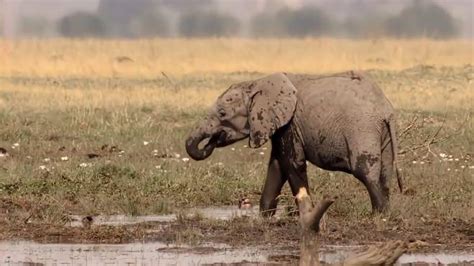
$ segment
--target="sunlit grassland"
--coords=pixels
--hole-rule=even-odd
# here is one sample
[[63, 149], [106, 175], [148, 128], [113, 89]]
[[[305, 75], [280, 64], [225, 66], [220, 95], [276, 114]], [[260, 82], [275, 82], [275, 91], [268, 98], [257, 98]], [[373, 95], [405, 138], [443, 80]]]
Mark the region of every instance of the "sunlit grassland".
[[[439, 136], [451, 136], [442, 142], [401, 156], [400, 163], [410, 195], [400, 195], [392, 184], [392, 210], [388, 215], [401, 217], [409, 222], [418, 223], [418, 218], [426, 216], [448, 218], [473, 219], [472, 204], [474, 135], [472, 114], [474, 95], [473, 84], [472, 49], [469, 41], [387, 40], [354, 41], [329, 39], [287, 40], [265, 40], [213, 39], [205, 40], [101, 41], [95, 40], [76, 41], [60, 40], [0, 42], [0, 146], [7, 149], [10, 156], [0, 158], [0, 209], [13, 209], [8, 220], [13, 221], [19, 216], [59, 223], [65, 214], [125, 213], [130, 214], [159, 213], [185, 207], [233, 204], [241, 197], [248, 197], [257, 203], [265, 175], [270, 146], [255, 151], [245, 147], [246, 141], [216, 151], [208, 160], [197, 162], [185, 160], [184, 139], [193, 126], [205, 113], [216, 97], [232, 83], [255, 78], [277, 71], [308, 73], [326, 73], [363, 68], [378, 83], [398, 111], [398, 126], [401, 132], [415, 115], [425, 121], [424, 125], [400, 139], [402, 150], [419, 144], [441, 128]], [[330, 213], [345, 217], [363, 217], [370, 213], [369, 200], [363, 187], [355, 178], [341, 173], [327, 172], [310, 167], [311, 186], [316, 199], [326, 193], [340, 196]], [[282, 204], [294, 204], [286, 189]], [[97, 154], [97, 158], [87, 158], [90, 153]], [[445, 160], [440, 154], [452, 155]]]
[[473, 62], [472, 44], [470, 40], [433, 41], [428, 39], [406, 40], [384, 39], [362, 40], [328, 39], [264, 39], [260, 40], [246, 39], [162, 39], [135, 41], [95, 40], [76, 41], [72, 40], [48, 40], [0, 41], [0, 76], [69, 77], [117, 77], [156, 78], [162, 72], [174, 75], [197, 73], [203, 74], [216, 72], [225, 73], [244, 71], [253, 71], [266, 73], [279, 71], [313, 73], [344, 71], [349, 68], [358, 69], [400, 70], [416, 65], [462, 66]]

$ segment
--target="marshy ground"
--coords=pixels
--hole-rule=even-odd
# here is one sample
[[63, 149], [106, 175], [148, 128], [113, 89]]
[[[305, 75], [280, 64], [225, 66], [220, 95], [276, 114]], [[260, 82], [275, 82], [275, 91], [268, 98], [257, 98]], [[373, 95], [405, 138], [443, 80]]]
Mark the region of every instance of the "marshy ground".
[[[473, 72], [472, 53], [464, 42], [406, 41], [385, 40], [375, 41], [310, 40], [258, 41], [227, 40], [107, 42], [59, 41], [1, 43], [4, 66], [0, 66], [0, 206], [0, 240], [20, 239], [44, 242], [105, 243], [122, 243], [145, 241], [186, 244], [197, 247], [208, 242], [227, 244], [232, 247], [277, 246], [287, 250], [298, 246], [299, 237], [297, 217], [285, 214], [294, 208], [294, 201], [287, 187], [280, 199], [281, 215], [278, 219], [262, 220], [255, 216], [221, 220], [206, 218], [192, 208], [235, 205], [244, 197], [257, 204], [265, 175], [270, 146], [255, 150], [248, 148], [245, 141], [215, 151], [209, 159], [200, 162], [190, 161], [184, 150], [184, 138], [219, 94], [233, 83], [262, 76], [275, 71], [323, 73], [363, 68], [381, 87], [398, 112], [398, 130], [400, 146], [400, 167], [405, 183], [405, 193], [398, 192], [395, 179], [391, 180], [391, 209], [383, 215], [372, 217], [369, 199], [363, 186], [353, 176], [309, 167], [310, 186], [316, 201], [324, 195], [338, 196], [337, 202], [329, 209], [321, 239], [321, 245], [366, 245], [396, 239], [420, 241], [419, 251], [455, 250], [473, 252], [474, 230], [473, 192], [474, 184]], [[133, 216], [170, 214], [177, 213], [177, 220], [114, 226], [93, 224], [70, 228], [71, 215], [90, 216], [120, 214]], [[287, 66], [283, 61], [302, 57], [300, 64], [294, 60]], [[120, 55], [133, 59], [124, 62], [115, 60]], [[333, 51], [335, 46], [348, 52], [340, 54]]]

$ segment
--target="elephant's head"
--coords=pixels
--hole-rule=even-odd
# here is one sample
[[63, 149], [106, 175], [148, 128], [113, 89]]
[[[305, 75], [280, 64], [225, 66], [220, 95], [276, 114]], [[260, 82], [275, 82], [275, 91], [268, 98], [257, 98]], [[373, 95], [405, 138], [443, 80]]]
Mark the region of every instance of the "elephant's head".
[[249, 146], [255, 148], [262, 146], [273, 134], [277, 129], [287, 124], [293, 116], [296, 106], [296, 89], [285, 74], [279, 73], [261, 79], [234, 84], [217, 99], [207, 117], [190, 135], [186, 141], [186, 149], [188, 154], [195, 160], [202, 160], [210, 156], [215, 147], [223, 147], [245, 138], [249, 137]]

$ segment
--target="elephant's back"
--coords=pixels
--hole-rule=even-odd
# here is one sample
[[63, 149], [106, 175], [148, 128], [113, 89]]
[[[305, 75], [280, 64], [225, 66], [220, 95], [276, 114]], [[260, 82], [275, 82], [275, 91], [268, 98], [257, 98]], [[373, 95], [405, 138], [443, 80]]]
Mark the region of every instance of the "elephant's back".
[[305, 154], [307, 159], [318, 166], [328, 170], [337, 170], [349, 172], [350, 168], [348, 149], [348, 142], [353, 143], [363, 140], [373, 139], [374, 143], [380, 139], [380, 133], [385, 123], [393, 113], [392, 106], [378, 86], [364, 75], [354, 75], [347, 72], [337, 76], [321, 77], [304, 76], [297, 78], [290, 79], [298, 90], [297, 94], [298, 98], [295, 116], [295, 120], [301, 133], [306, 147]]
[[380, 118], [385, 118], [389, 116], [393, 113], [393, 107], [377, 84], [363, 74], [351, 71], [327, 76], [316, 76], [304, 75], [289, 77], [297, 89], [298, 103], [300, 109], [304, 109], [305, 113], [311, 113], [316, 112], [320, 114], [329, 114], [349, 116], [355, 118], [363, 116], [380, 116]]

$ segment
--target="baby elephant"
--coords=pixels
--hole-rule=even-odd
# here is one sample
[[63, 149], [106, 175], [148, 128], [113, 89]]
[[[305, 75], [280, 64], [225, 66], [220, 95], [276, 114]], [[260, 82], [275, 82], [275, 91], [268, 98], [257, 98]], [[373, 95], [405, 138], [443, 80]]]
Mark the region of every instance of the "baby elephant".
[[388, 207], [389, 196], [388, 179], [396, 172], [400, 191], [402, 185], [396, 166], [397, 147], [394, 111], [392, 106], [378, 86], [363, 74], [351, 71], [333, 75], [325, 76], [278, 73], [256, 80], [243, 82], [233, 85], [218, 98], [209, 114], [190, 135], [186, 141], [186, 151], [194, 160], [202, 160], [210, 156], [216, 147], [223, 147], [249, 137], [249, 147], [258, 148], [271, 139], [272, 148], [267, 175], [260, 202], [260, 210], [265, 215], [273, 215], [277, 205], [277, 198], [285, 182], [289, 181], [293, 195], [308, 195], [308, 185], [306, 160], [323, 169], [350, 173], [363, 183], [368, 190], [373, 211], [380, 212]]

